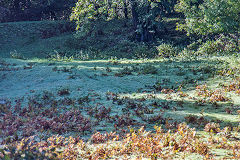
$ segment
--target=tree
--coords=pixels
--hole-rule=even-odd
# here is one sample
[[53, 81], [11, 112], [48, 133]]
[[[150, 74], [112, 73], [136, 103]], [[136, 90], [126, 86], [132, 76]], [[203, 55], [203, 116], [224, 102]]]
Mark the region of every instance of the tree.
[[76, 0], [1, 0], [0, 2], [0, 6], [1, 6], [11, 11], [10, 21], [22, 21], [33, 20], [52, 19], [60, 19], [66, 17], [68, 18], [72, 8], [76, 2]]
[[219, 34], [223, 34], [236, 33], [240, 31], [240, 1], [238, 0], [179, 0], [178, 4], [176, 6], [176, 10], [179, 12], [183, 13], [185, 16], [185, 23], [179, 24], [178, 25], [178, 29], [187, 31], [187, 35], [194, 34], [200, 35]]
[[170, 14], [171, 10], [167, 6], [174, 0], [78, 0], [75, 7], [73, 9], [71, 16], [71, 20], [75, 20], [77, 25], [76, 30], [82, 30], [92, 28], [94, 28], [89, 26], [90, 22], [94, 21], [99, 19], [108, 20], [115, 18], [123, 18], [127, 19], [131, 17], [133, 26], [136, 31], [136, 39], [139, 41], [143, 41], [145, 42], [152, 41], [157, 33], [159, 28], [163, 27], [162, 18], [168, 11]]
[[10, 10], [7, 9], [0, 6], [0, 22], [6, 22], [7, 21], [10, 14]]

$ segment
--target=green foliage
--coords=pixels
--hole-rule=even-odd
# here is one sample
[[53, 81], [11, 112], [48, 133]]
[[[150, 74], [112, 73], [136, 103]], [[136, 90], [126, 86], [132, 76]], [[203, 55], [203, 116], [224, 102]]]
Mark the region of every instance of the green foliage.
[[156, 48], [149, 46], [148, 46], [145, 44], [141, 44], [135, 43], [133, 47], [133, 56], [138, 59], [139, 58], [151, 58], [156, 56], [157, 55], [157, 51]]
[[155, 38], [155, 36], [159, 29], [163, 28], [162, 18], [164, 17], [166, 13], [171, 13], [173, 9], [168, 6], [173, 6], [176, 0], [151, 1], [153, 0], [114, 0], [110, 1], [106, 0], [102, 1], [98, 0], [93, 1], [89, 0], [78, 0], [75, 7], [73, 8], [72, 13], [70, 19], [76, 21], [77, 26], [76, 29], [82, 32], [91, 32], [95, 25], [88, 23], [96, 20], [103, 19], [108, 21], [114, 18], [123, 18], [127, 19], [130, 17], [132, 18], [133, 26], [136, 31], [135, 39], [146, 42], [151, 41]]
[[113, 7], [115, 7], [118, 3], [122, 3], [122, 1], [120, 0], [114, 0], [110, 2], [111, 1], [102, 0], [98, 0], [94, 1], [90, 0], [78, 0], [75, 7], [73, 8], [72, 13], [70, 17], [71, 20], [75, 20], [77, 25], [76, 29], [78, 30], [79, 29], [85, 25], [84, 27], [86, 27], [86, 24], [89, 24], [89, 22], [97, 19], [102, 19], [109, 20], [116, 15], [113, 12]]
[[240, 26], [240, 1], [238, 0], [201, 0], [203, 1], [197, 0], [179, 0], [178, 4], [176, 6], [176, 10], [184, 14], [186, 18], [184, 23], [182, 24], [178, 24], [177, 29], [187, 31], [187, 35], [191, 34], [206, 35], [210, 34], [229, 33], [234, 33], [239, 32]]
[[185, 48], [179, 53], [179, 57], [183, 57], [182, 58], [190, 60], [190, 59], [194, 59], [196, 56], [196, 55], [194, 51], [187, 48]]
[[115, 56], [119, 58], [131, 58], [135, 59], [148, 58], [152, 58], [156, 56], [157, 52], [156, 48], [154, 47], [149, 46], [143, 43], [133, 42], [128, 40], [125, 40], [121, 41], [117, 44], [114, 47], [105, 49], [105, 52], [101, 54], [107, 55], [107, 57]]
[[72, 56], [63, 55], [57, 51], [55, 50], [54, 49], [55, 54], [50, 55], [50, 56], [49, 60], [56, 61], [63, 61], [70, 62], [74, 60], [74, 57]]
[[199, 55], [207, 54], [208, 55], [222, 55], [237, 54], [240, 50], [240, 45], [237, 41], [232, 38], [228, 36], [225, 36], [221, 35], [220, 37], [215, 40], [209, 40], [204, 43], [201, 44], [197, 50], [196, 53]]
[[179, 53], [178, 52], [177, 48], [170, 44], [162, 43], [164, 44], [162, 44], [158, 46], [157, 45], [158, 55], [161, 57], [163, 57], [167, 58], [175, 56]]
[[69, 13], [71, 13], [71, 9], [75, 2], [75, 0], [30, 0], [1, 0], [0, 2], [0, 6], [8, 9], [11, 13], [9, 17], [8, 16], [8, 21], [34, 21], [46, 19], [50, 19], [54, 20], [58, 19], [66, 19], [69, 17]]

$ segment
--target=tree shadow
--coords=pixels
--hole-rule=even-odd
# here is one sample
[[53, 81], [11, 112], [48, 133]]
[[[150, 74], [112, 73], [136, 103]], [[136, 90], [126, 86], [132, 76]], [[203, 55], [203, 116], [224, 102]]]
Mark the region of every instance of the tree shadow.
[[[228, 114], [224, 109], [232, 107], [230, 103], [224, 103], [219, 105], [217, 109], [213, 104], [200, 104], [195, 100], [180, 96], [179, 92], [193, 92], [196, 86], [196, 82], [205, 83], [212, 80], [219, 64], [221, 65], [218, 60], [201, 59], [193, 61], [185, 60], [180, 61], [166, 60], [106, 60], [84, 61], [61, 62], [35, 59], [29, 60], [6, 59], [6, 65], [1, 64], [0, 68], [19, 68], [16, 70], [1, 70], [1, 74], [6, 73], [5, 78], [0, 83], [4, 88], [0, 93], [1, 99], [7, 99], [13, 101], [20, 97], [40, 97], [39, 103], [44, 106], [47, 102], [42, 98], [47, 97], [45, 92], [51, 92], [55, 100], [49, 102], [57, 104], [64, 112], [71, 109], [78, 110], [85, 116], [91, 119], [93, 124], [92, 129], [87, 135], [91, 135], [94, 131], [100, 131], [105, 132], [126, 130], [130, 126], [137, 128], [143, 126], [147, 129], [152, 130], [154, 125], [163, 125], [165, 129], [174, 129], [178, 123], [186, 122], [191, 126], [196, 128], [201, 131], [207, 123], [211, 122], [220, 123], [222, 127], [227, 125], [238, 126], [238, 118], [236, 113]], [[63, 96], [58, 94], [60, 89], [69, 89], [69, 94]], [[26, 107], [30, 99], [25, 98], [22, 107]], [[53, 104], [45, 106], [51, 109]], [[161, 90], [165, 89], [166, 93]]]

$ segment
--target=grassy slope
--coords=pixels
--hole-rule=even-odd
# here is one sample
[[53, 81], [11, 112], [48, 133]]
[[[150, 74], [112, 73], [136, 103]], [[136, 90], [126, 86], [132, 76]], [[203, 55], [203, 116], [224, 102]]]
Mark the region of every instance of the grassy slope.
[[1, 46], [1, 56], [5, 57], [9, 57], [11, 52], [15, 52], [27, 58], [38, 57], [44, 57], [51, 53], [56, 49], [61, 49], [61, 47], [69, 36], [72, 36], [71, 32], [68, 32], [68, 28], [64, 29], [68, 25], [63, 22], [47, 21], [41, 21], [39, 22], [23, 22], [1, 23], [0, 28], [1, 40], [0, 38]]
[[[98, 22], [95, 24], [95, 28], [101, 28], [98, 30], [94, 30], [87, 36], [84, 35], [80, 36], [81, 34], [76, 35], [74, 31], [74, 25], [67, 22], [57, 21], [26, 22], [1, 23], [0, 26], [0, 51], [1, 57], [9, 57], [10, 52], [15, 52], [22, 55], [26, 58], [32, 58], [34, 57], [43, 58], [55, 53], [58, 52], [63, 55], [67, 55], [69, 56], [73, 55], [77, 56], [81, 53], [86, 54], [91, 58], [95, 57], [99, 58], [106, 57], [111, 57], [113, 53], [119, 57], [128, 57], [129, 54], [135, 54], [130, 52], [137, 52], [131, 48], [137, 47], [134, 42], [129, 42], [128, 39], [129, 33], [133, 33], [131, 27], [122, 27], [124, 23], [120, 21], [114, 20], [110, 22]], [[131, 25], [128, 22], [127, 24], [129, 26]], [[99, 53], [100, 51], [105, 53]]]
[[[90, 32], [75, 34], [74, 28], [74, 24], [72, 23], [60, 21], [50, 21], [26, 22], [0, 23], [0, 53], [1, 57], [11, 57], [10, 53], [16, 53], [25, 57], [26, 58], [44, 58], [49, 56], [58, 52], [62, 55], [73, 56], [84, 59], [87, 55], [90, 59], [95, 58], [111, 58], [109, 57], [125, 58], [154, 57], [156, 54], [156, 50], [155, 45], [141, 43], [130, 41], [134, 39], [134, 31], [131, 26], [131, 23], [119, 20], [113, 20], [107, 22], [99, 21], [94, 23], [91, 28]], [[165, 24], [167, 32], [163, 31], [160, 33], [159, 40], [167, 42], [173, 42], [178, 45], [185, 45], [189, 39], [184, 34], [175, 30], [175, 24], [179, 19], [165, 19]]]
[[[23, 109], [29, 101], [27, 97], [35, 97], [36, 101], [43, 104], [49, 104], [48, 100], [43, 98], [46, 91], [53, 94], [50, 99], [55, 99], [63, 112], [69, 111], [73, 107], [79, 109], [84, 116], [90, 118], [93, 123], [98, 122], [97, 125], [93, 125], [91, 131], [79, 136], [86, 140], [92, 134], [94, 130], [102, 132], [116, 131], [121, 134], [121, 128], [126, 129], [129, 124], [122, 125], [116, 130], [113, 124], [120, 124], [118, 120], [113, 118], [117, 115], [122, 116], [130, 113], [129, 118], [139, 123], [131, 126], [137, 128], [142, 125], [146, 125], [146, 130], [152, 130], [154, 125], [162, 125], [165, 129], [165, 122], [161, 121], [169, 119], [167, 123], [182, 122], [187, 120], [189, 125], [197, 128], [198, 134], [208, 137], [206, 133], [201, 131], [206, 123], [204, 122], [199, 124], [197, 119], [203, 116], [206, 121], [213, 122], [219, 122], [222, 128], [226, 126], [237, 126], [239, 121], [239, 117], [236, 112], [239, 102], [239, 96], [232, 91], [223, 93], [233, 100], [225, 102], [217, 102], [218, 108], [211, 103], [197, 104], [198, 99], [202, 99], [202, 96], [197, 96], [196, 83], [201, 84], [207, 84], [210, 89], [215, 90], [220, 87], [214, 82], [227, 84], [226, 77], [217, 75], [211, 76], [215, 71], [221, 69], [224, 63], [218, 57], [207, 59], [203, 58], [191, 61], [185, 60], [178, 60], [170, 61], [166, 59], [154, 60], [119, 60], [85, 61], [59, 62], [43, 60], [23, 60], [5, 59], [9, 68], [18, 68], [17, 71], [4, 72], [0, 73], [3, 80], [0, 85], [5, 86], [0, 95], [1, 99], [17, 100], [24, 95], [25, 98], [22, 104]], [[111, 108], [110, 116], [113, 117], [112, 121], [104, 118], [99, 120], [88, 111], [98, 106], [99, 110], [92, 111], [98, 113], [102, 105], [107, 108]], [[130, 107], [128, 102], [144, 106], [153, 111], [153, 113], [144, 113], [145, 120], [135, 114], [135, 107]], [[32, 133], [39, 135], [43, 140], [49, 136], [56, 133], [52, 127], [41, 133], [38, 129], [34, 129]], [[157, 70], [157, 74], [143, 74], [144, 66], [153, 65]], [[152, 87], [157, 84], [164, 88], [173, 88], [176, 92], [167, 94]], [[88, 95], [91, 97], [91, 101], [80, 105], [76, 100]], [[230, 150], [217, 150], [217, 158], [227, 156], [226, 152], [232, 154]], [[62, 96], [58, 95], [58, 91], [65, 88], [69, 89], [71, 95]], [[77, 136], [80, 132], [73, 131], [69, 131], [62, 135], [68, 136], [70, 135]], [[122, 101], [123, 104], [117, 104], [111, 96], [111, 93], [118, 95], [117, 101]], [[69, 98], [73, 100], [73, 104], [68, 105], [63, 103], [66, 99], [64, 98]], [[183, 96], [177, 89], [182, 83], [182, 92], [189, 95]], [[122, 71], [126, 66], [130, 69], [131, 75]], [[161, 114], [161, 119], [155, 121], [150, 119]], [[228, 62], [232, 62], [232, 59], [220, 57], [221, 59]], [[32, 69], [23, 69], [30, 64], [33, 64]], [[29, 117], [30, 119], [38, 115], [36, 109], [35, 114]], [[230, 108], [231, 114], [225, 112], [226, 108]], [[19, 138], [25, 136], [20, 133], [17, 133]], [[214, 146], [210, 153], [215, 152]], [[151, 105], [157, 101], [157, 106]], [[123, 77], [115, 76], [120, 73]], [[197, 118], [187, 119], [188, 116]], [[44, 110], [49, 107], [48, 105], [41, 110]], [[167, 108], [161, 103], [165, 103], [168, 107]], [[234, 62], [239, 64], [239, 59]], [[194, 70], [199, 71], [194, 75]], [[18, 116], [24, 119], [27, 117]], [[56, 115], [61, 114], [56, 111]], [[31, 121], [30, 125], [35, 125]], [[231, 83], [231, 78], [228, 77]], [[7, 96], [4, 94], [8, 92]], [[18, 129], [20, 131], [22, 127]]]
[[[25, 108], [28, 101], [27, 97], [35, 95], [39, 97], [43, 96], [45, 91], [52, 93], [53, 97], [61, 107], [61, 112], [66, 112], [71, 110], [72, 105], [61, 104], [64, 98], [76, 99], [81, 98], [89, 94], [93, 101], [81, 104], [76, 103], [72, 106], [79, 108], [83, 115], [89, 118], [95, 123], [99, 120], [98, 125], [93, 125], [91, 131], [80, 135], [81, 139], [86, 136], [87, 139], [95, 130], [103, 132], [115, 130], [114, 124], [118, 123], [117, 119], [108, 120], [104, 118], [100, 120], [89, 114], [89, 109], [101, 105], [112, 108], [110, 116], [130, 114], [130, 118], [140, 123], [132, 126], [138, 128], [142, 125], [145, 125], [147, 130], [152, 130], [155, 124], [162, 125], [165, 129], [165, 122], [157, 121], [152, 122], [151, 118], [161, 113], [163, 120], [169, 119], [169, 123], [180, 122], [187, 121], [191, 127], [197, 127], [198, 134], [208, 137], [208, 133], [202, 131], [205, 123], [199, 125], [197, 119], [203, 116], [206, 120], [220, 123], [221, 127], [229, 126], [237, 126], [239, 123], [239, 117], [236, 112], [239, 108], [240, 103], [238, 94], [234, 91], [224, 92], [223, 95], [231, 99], [226, 102], [217, 102], [217, 108], [214, 103], [209, 103], [209, 97], [197, 96], [196, 85], [207, 84], [209, 90], [221, 89], [221, 84], [229, 84], [233, 82], [240, 73], [238, 69], [233, 72], [234, 76], [228, 75], [221, 76], [219, 73], [234, 67], [238, 68], [240, 61], [239, 57], [212, 57], [192, 59], [180, 59], [124, 60], [79, 61], [65, 62], [50, 61], [46, 59], [32, 59], [32, 57], [45, 57], [58, 51], [60, 53], [72, 54], [77, 53], [89, 46], [93, 46], [84, 53], [91, 56], [104, 57], [116, 56], [121, 57], [127, 54], [132, 54], [137, 49], [139, 49], [134, 55], [139, 56], [148, 49], [136, 48], [136, 43], [128, 41], [124, 33], [131, 32], [126, 27], [121, 34], [116, 26], [123, 25], [115, 22], [105, 28], [101, 34], [97, 32], [93, 33], [91, 37], [80, 38], [75, 38], [72, 32], [60, 31], [59, 25], [54, 22], [20, 22], [18, 23], [6, 23], [0, 24], [1, 44], [1, 57], [9, 57], [10, 52], [15, 50], [23, 56], [31, 59], [27, 60], [5, 59], [0, 64], [1, 87], [0, 96], [1, 100], [6, 99], [13, 101], [25, 95], [25, 99], [21, 107]], [[135, 108], [129, 108], [128, 102], [132, 102], [149, 108], [154, 113], [143, 113], [148, 120], [144, 120], [135, 114]], [[232, 151], [228, 149], [217, 149], [213, 146], [210, 153], [216, 152], [216, 158], [220, 158], [232, 156]], [[41, 132], [37, 129], [33, 129], [33, 134], [40, 134], [43, 140], [52, 135], [58, 133], [51, 126], [48, 130]], [[58, 95], [58, 91], [62, 88], [69, 88], [70, 95], [62, 96]], [[156, 86], [168, 89], [172, 88], [176, 92], [164, 94], [164, 91], [156, 90]], [[116, 104], [113, 97], [106, 95], [110, 92], [118, 95], [117, 101], [123, 101], [123, 104]], [[20, 138], [24, 137], [21, 132], [24, 127], [33, 124], [24, 123], [16, 133]], [[4, 130], [0, 140], [3, 141], [13, 137]], [[188, 159], [198, 159], [204, 158], [199, 154], [188, 154]], [[36, 109], [36, 113], [27, 117], [19, 117], [26, 121], [27, 118], [32, 119], [37, 116], [38, 111]], [[151, 65], [158, 70], [154, 74], [145, 67]], [[71, 131], [61, 135], [70, 135], [77, 136], [80, 132]], [[121, 133], [121, 129], [128, 129], [128, 124], [118, 127], [117, 133]], [[161, 105], [156, 106], [152, 105], [155, 102], [160, 103], [165, 103], [170, 106], [166, 108]], [[41, 103], [48, 103], [42, 99], [36, 98]], [[239, 142], [239, 140], [229, 140], [229, 143], [235, 142]], [[203, 99], [207, 102], [198, 102]], [[226, 109], [230, 109], [231, 113], [227, 112]], [[239, 138], [239, 133], [236, 133], [236, 137]], [[189, 114], [193, 118], [188, 119]], [[104, 27], [105, 23], [99, 25]], [[30, 66], [31, 64], [33, 68], [26, 68]], [[56, 115], [62, 113], [54, 112]], [[104, 48], [103, 52], [98, 51]], [[181, 84], [182, 89], [178, 90]], [[129, 71], [123, 69], [127, 67]], [[18, 71], [13, 69], [18, 67]], [[187, 97], [182, 95], [187, 93]], [[5, 111], [4, 107], [0, 110]]]

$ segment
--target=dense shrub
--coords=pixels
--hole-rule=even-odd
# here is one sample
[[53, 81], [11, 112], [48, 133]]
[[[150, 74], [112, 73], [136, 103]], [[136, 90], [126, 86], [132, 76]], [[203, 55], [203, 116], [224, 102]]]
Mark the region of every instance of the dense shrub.
[[175, 56], [179, 53], [178, 52], [177, 48], [170, 44], [162, 43], [164, 44], [162, 44], [158, 46], [157, 47], [158, 52], [158, 56], [167, 58]]
[[202, 54], [213, 55], [224, 55], [235, 54], [239, 52], [240, 51], [239, 42], [235, 39], [229, 36], [220, 35], [216, 40], [209, 40], [204, 43], [201, 44], [197, 50], [197, 52], [195, 53], [202, 55]]

